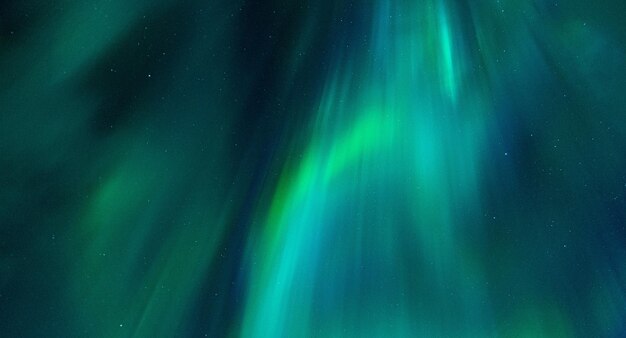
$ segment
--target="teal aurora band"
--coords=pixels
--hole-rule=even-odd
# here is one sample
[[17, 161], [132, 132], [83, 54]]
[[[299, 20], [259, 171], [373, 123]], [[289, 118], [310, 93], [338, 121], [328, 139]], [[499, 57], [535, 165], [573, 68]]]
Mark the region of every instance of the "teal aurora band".
[[289, 1], [195, 0], [7, 0], [0, 2], [0, 337], [626, 337], [626, 1], [454, 0]]

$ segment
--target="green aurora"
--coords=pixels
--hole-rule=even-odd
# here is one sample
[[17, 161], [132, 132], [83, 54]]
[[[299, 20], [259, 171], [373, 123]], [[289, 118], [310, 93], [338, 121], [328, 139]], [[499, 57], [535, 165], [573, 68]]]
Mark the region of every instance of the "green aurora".
[[626, 1], [457, 0], [287, 1], [142, 0], [10, 1], [0, 3], [0, 337], [626, 337]]

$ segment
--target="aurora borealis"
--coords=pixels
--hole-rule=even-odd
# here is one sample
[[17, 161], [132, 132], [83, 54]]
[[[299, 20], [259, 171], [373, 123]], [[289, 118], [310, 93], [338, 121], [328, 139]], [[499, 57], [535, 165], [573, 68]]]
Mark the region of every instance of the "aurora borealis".
[[289, 1], [142, 0], [18, 1], [0, 2], [0, 337], [624, 337], [626, 331], [626, 1], [455, 0]]

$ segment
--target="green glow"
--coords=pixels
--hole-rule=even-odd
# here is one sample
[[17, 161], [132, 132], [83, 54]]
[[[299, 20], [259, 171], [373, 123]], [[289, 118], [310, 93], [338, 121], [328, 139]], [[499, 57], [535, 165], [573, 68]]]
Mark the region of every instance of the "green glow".
[[626, 68], [625, 1], [558, 1], [380, 0], [360, 2], [337, 0], [303, 1], [124, 0], [56, 1], [4, 1], [0, 9], [0, 337], [620, 337], [626, 334], [626, 230], [626, 151]]
[[[385, 34], [372, 43], [380, 48], [371, 58], [353, 59], [344, 79], [340, 68], [330, 83], [318, 111], [310, 142], [299, 166], [283, 175], [285, 179], [277, 190], [266, 225], [264, 245], [255, 248], [259, 266], [254, 268], [242, 334], [249, 337], [298, 336], [311, 332], [320, 332], [329, 336], [400, 336], [420, 331], [427, 336], [458, 333], [467, 330], [480, 334], [491, 334], [489, 323], [480, 324], [480, 319], [490, 310], [484, 302], [484, 276], [480, 264], [459, 261], [479, 248], [466, 247], [456, 213], [460, 205], [472, 213], [480, 196], [476, 189], [484, 127], [480, 123], [481, 111], [472, 111], [471, 97], [464, 98], [467, 104], [457, 108], [459, 79], [455, 71], [448, 18], [442, 9], [436, 12], [438, 25], [432, 30], [410, 30], [408, 26], [396, 26], [386, 18], [414, 12], [407, 22], [428, 22], [432, 3], [425, 6], [397, 6], [390, 12], [383, 11], [373, 30], [399, 37], [391, 42]], [[382, 63], [373, 70], [360, 69], [360, 64], [370, 65], [410, 50], [414, 59], [402, 58], [396, 63]], [[441, 64], [441, 87], [433, 87], [429, 64]], [[451, 317], [445, 322], [429, 322], [428, 317], [437, 313], [447, 313]], [[455, 295], [443, 303], [433, 303], [432, 299], [447, 299], [448, 288], [455, 289]], [[358, 85], [348, 76], [352, 71], [361, 74]], [[434, 54], [430, 50], [431, 41], [441, 41]], [[399, 295], [412, 295], [421, 301], [416, 303]], [[424, 290], [420, 285], [430, 285], [429, 295], [420, 293]], [[384, 285], [384, 293], [367, 283]], [[404, 248], [409, 237], [415, 246]], [[412, 261], [413, 269], [404, 265]]]

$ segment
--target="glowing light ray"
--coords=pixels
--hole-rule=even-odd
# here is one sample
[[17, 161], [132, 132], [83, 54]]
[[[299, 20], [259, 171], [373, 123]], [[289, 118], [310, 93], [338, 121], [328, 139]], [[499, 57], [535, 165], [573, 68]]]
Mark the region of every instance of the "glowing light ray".
[[[337, 71], [322, 101], [310, 145], [295, 172], [285, 172], [268, 218], [263, 244], [258, 250], [257, 257], [264, 257], [253, 271], [254, 287], [250, 291], [243, 336], [262, 336], [299, 335], [318, 330], [342, 331], [350, 327], [354, 336], [371, 331], [382, 336], [384, 331], [379, 325], [384, 322], [395, 323], [398, 335], [414, 331], [421, 323], [410, 323], [410, 318], [427, 319], [427, 309], [398, 298], [396, 310], [385, 307], [385, 312], [398, 320], [382, 314], [372, 321], [355, 326], [357, 318], [345, 318], [333, 324], [319, 323], [318, 308], [333, 304], [341, 312], [348, 311], [342, 306], [350, 306], [350, 312], [356, 314], [367, 310], [371, 304], [385, 304], [380, 292], [360, 293], [372, 287], [367, 272], [356, 269], [361, 291], [353, 293], [345, 289], [353, 279], [349, 274], [351, 258], [391, 275], [398, 275], [399, 281], [381, 280], [386, 286], [411, 293], [411, 279], [401, 267], [405, 258], [422, 267], [430, 276], [425, 283], [434, 283], [431, 292], [445, 298], [445, 288], [437, 285], [443, 283], [455, 285], [462, 293], [457, 297], [465, 306], [458, 309], [453, 302], [440, 305], [440, 311], [449, 311], [460, 319], [458, 327], [470, 327], [479, 316], [475, 309], [483, 306], [478, 304], [482, 279], [480, 266], [464, 271], [465, 281], [456, 269], [462, 230], [457, 225], [457, 204], [466, 204], [470, 211], [474, 209], [471, 200], [476, 198], [475, 181], [480, 170], [475, 163], [480, 151], [481, 130], [474, 120], [465, 120], [455, 107], [459, 97], [459, 76], [456, 70], [450, 24], [443, 2], [430, 2], [422, 6], [381, 3], [374, 27], [373, 56], [364, 60], [364, 69], [351, 64], [349, 69]], [[398, 248], [403, 245], [397, 234], [407, 232], [419, 247], [408, 251], [410, 257], [398, 258]], [[319, 302], [315, 298], [327, 293], [334, 294], [342, 289], [347, 300], [331, 299]], [[425, 329], [425, 333], [454, 332], [433, 324]], [[361, 74], [358, 86], [352, 83], [355, 71]], [[341, 248], [333, 246], [338, 236], [345, 241]], [[409, 23], [425, 21], [427, 29]], [[330, 263], [331, 257], [342, 258], [341, 263]], [[353, 302], [364, 304], [360, 310], [353, 308]], [[330, 257], [324, 250], [336, 251]], [[466, 116], [481, 116], [479, 111]], [[405, 19], [406, 13], [417, 13]], [[471, 288], [472, 294], [462, 291]], [[437, 65], [434, 71], [428, 65]]]

